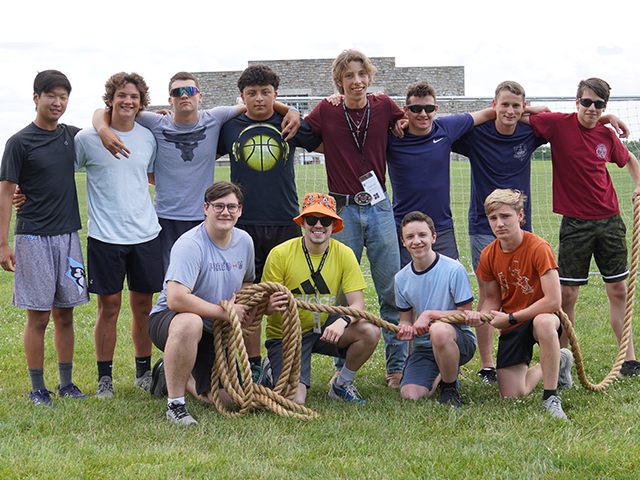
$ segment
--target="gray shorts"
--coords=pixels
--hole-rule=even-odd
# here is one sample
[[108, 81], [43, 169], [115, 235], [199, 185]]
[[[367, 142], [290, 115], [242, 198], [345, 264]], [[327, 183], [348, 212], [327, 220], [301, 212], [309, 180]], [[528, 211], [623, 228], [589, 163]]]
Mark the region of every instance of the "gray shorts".
[[[401, 383], [401, 387], [410, 384], [419, 385], [431, 390], [434, 381], [440, 372], [433, 351], [432, 347], [423, 347], [417, 346], [408, 357], [403, 373]], [[454, 327], [456, 332], [456, 342], [458, 346], [460, 354], [458, 366], [464, 365], [472, 359], [475, 353], [476, 347], [475, 337], [473, 333]]]
[[[323, 334], [314, 333], [312, 329], [311, 331], [305, 333], [302, 337], [300, 376], [300, 383], [304, 384], [307, 388], [310, 388], [311, 358], [311, 353], [317, 353], [333, 357], [345, 358], [348, 348], [338, 348], [337, 344], [329, 343], [319, 339]], [[282, 344], [282, 339], [270, 339], [265, 342], [273, 374], [274, 384], [277, 383], [283, 367]], [[337, 319], [340, 315], [334, 314], [330, 314], [322, 328], [322, 332]]]
[[86, 281], [86, 277], [79, 237], [77, 232], [53, 236], [21, 235], [17, 233], [14, 238], [14, 248], [16, 259], [16, 271], [14, 276], [13, 303], [16, 307], [38, 311], [49, 311], [52, 307], [63, 308], [72, 308], [87, 303], [89, 299]]
[[485, 248], [497, 238], [493, 235], [477, 234], [469, 234], [469, 240], [470, 244], [472, 261], [473, 271], [475, 272], [477, 269], [482, 250]]

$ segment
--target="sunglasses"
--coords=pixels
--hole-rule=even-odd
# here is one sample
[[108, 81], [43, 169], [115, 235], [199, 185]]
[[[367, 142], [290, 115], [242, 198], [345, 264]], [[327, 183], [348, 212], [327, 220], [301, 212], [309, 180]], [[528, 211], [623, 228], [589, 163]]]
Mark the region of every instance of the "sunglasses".
[[170, 90], [170, 96], [173, 97], [177, 97], [175, 98], [181, 97], [185, 94], [188, 96], [193, 96], [200, 92], [199, 91], [197, 87], [193, 87], [189, 86], [190, 87], [180, 87]]
[[593, 104], [594, 104], [596, 109], [602, 109], [606, 107], [607, 103], [607, 102], [599, 100], [594, 101], [590, 99], [584, 98], [577, 99], [581, 105], [586, 108], [588, 108]]
[[431, 113], [435, 111], [436, 109], [436, 105], [423, 105], [415, 104], [413, 105], [406, 105], [407, 108], [413, 113], [417, 114], [422, 113], [420, 112], [424, 110], [427, 113]]
[[312, 227], [316, 225], [319, 220], [321, 224], [324, 227], [329, 227], [333, 222], [333, 218], [329, 217], [304, 216], [307, 225]]

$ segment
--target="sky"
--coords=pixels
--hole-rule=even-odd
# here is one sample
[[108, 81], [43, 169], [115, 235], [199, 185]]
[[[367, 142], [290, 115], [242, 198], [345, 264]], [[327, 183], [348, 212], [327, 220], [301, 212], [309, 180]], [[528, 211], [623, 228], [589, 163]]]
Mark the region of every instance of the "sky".
[[385, 3], [336, 1], [312, 2], [291, 1], [269, 2], [250, 0], [239, 2], [179, 2], [139, 0], [130, 4], [70, 0], [60, 4], [35, 0], [28, 3], [13, 2], [3, 7], [3, 24], [0, 39], [0, 145], [35, 118], [32, 84], [37, 71], [56, 68], [68, 76], [73, 88], [63, 122], [81, 127], [89, 127], [92, 111], [105, 105], [101, 99], [107, 78], [120, 70], [141, 73], [149, 84], [152, 104], [167, 104], [167, 81], [176, 71], [224, 71], [245, 69], [249, 60], [335, 58], [344, 48], [358, 48], [369, 56], [394, 56], [397, 66], [465, 66], [466, 96], [492, 97], [496, 84], [508, 79], [520, 81], [529, 96], [574, 96], [579, 79], [597, 76], [612, 84], [612, 96], [640, 96], [640, 38], [637, 34], [637, 6], [629, 0], [618, 1], [605, 8], [601, 1], [547, 0], [508, 2], [503, 0], [430, 2], [411, 0]]

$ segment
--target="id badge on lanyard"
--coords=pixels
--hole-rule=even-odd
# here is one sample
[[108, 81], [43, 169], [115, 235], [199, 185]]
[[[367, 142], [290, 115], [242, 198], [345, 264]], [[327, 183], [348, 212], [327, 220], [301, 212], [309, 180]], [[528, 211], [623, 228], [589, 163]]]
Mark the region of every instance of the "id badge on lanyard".
[[370, 204], [374, 205], [385, 199], [385, 193], [378, 179], [373, 170], [371, 170], [363, 175], [359, 178], [364, 190], [371, 195], [371, 200]]

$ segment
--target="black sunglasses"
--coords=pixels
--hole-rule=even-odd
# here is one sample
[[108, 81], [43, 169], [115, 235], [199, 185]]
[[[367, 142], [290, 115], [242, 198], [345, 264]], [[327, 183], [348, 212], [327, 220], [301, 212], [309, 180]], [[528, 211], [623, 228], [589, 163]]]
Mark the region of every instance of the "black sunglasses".
[[423, 110], [427, 113], [431, 113], [435, 111], [436, 109], [436, 105], [430, 105], [432, 104], [426, 105], [415, 104], [413, 105], [406, 105], [409, 110], [413, 113], [418, 114]]
[[599, 100], [594, 101], [594, 100], [589, 99], [585, 98], [580, 98], [578, 101], [583, 107], [588, 108], [593, 104], [594, 104], [596, 109], [602, 109], [606, 107], [607, 103], [607, 102]]
[[170, 96], [173, 97], [177, 98], [182, 97], [182, 95], [186, 93], [188, 97], [189, 96], [193, 96], [200, 92], [199, 91], [197, 87], [189, 86], [187, 87], [179, 87], [175, 88], [170, 91]]
[[333, 222], [333, 218], [329, 217], [304, 216], [306, 222], [308, 226], [315, 226], [319, 220], [323, 227], [327, 227], [331, 225]]

